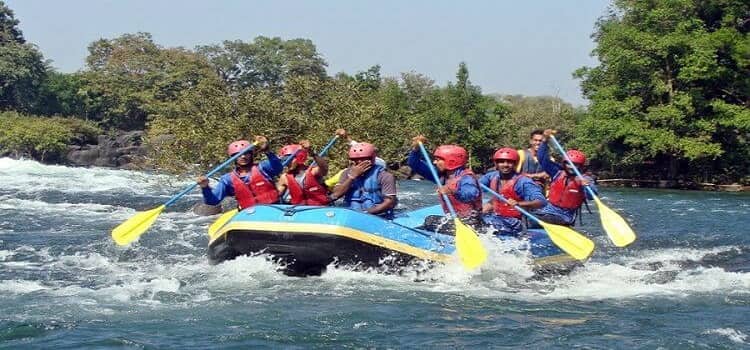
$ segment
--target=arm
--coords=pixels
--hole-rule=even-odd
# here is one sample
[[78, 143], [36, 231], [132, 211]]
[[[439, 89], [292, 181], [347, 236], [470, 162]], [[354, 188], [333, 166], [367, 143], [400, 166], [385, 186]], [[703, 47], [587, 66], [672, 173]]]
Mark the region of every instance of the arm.
[[266, 152], [267, 159], [259, 163], [260, 170], [270, 179], [272, 179], [282, 173], [283, 169], [283, 165], [281, 161], [274, 152]]
[[473, 201], [481, 195], [481, 193], [476, 179], [471, 176], [464, 176], [460, 179], [457, 190], [453, 195], [460, 201], [466, 203]]
[[491, 182], [497, 171], [490, 171], [482, 176], [481, 178], [480, 176], [479, 183], [480, 183], [488, 187], [490, 187]]
[[537, 158], [544, 171], [546, 172], [548, 176], [552, 177], [556, 175], [561, 169], [562, 171], [562, 166], [552, 161], [549, 156], [548, 145], [546, 142], [541, 143], [537, 152]]
[[539, 186], [529, 179], [519, 179], [514, 186], [514, 190], [518, 193], [522, 194], [523, 201], [518, 202], [517, 205], [518, 205], [525, 209], [537, 209], [542, 207], [546, 204], [546, 200], [540, 186]]
[[316, 165], [317, 166], [313, 167], [311, 171], [313, 175], [319, 178], [325, 177], [327, 175], [328, 171], [328, 165], [327, 160], [323, 157], [322, 157], [317, 154], [313, 153], [312, 155], [314, 162], [315, 160]]
[[286, 190], [287, 186], [287, 177], [285, 176], [280, 176], [280, 177], [276, 184], [277, 191], [279, 191], [279, 193], [283, 193]]
[[[598, 195], [598, 190], [593, 179], [587, 175], [583, 175], [583, 180], [582, 182], [580, 178], [577, 178], [577, 181], [583, 185], [588, 186], [591, 190], [593, 192]], [[593, 196], [588, 192], [590, 191], [585, 191], [587, 199], [590, 200], [594, 200]]]
[[381, 191], [384, 197], [383, 202], [372, 207], [367, 210], [368, 213], [373, 214], [379, 214], [387, 211], [395, 207], [397, 203], [397, 193], [395, 177], [391, 174], [384, 171], [379, 175], [379, 179], [381, 187]]
[[330, 196], [333, 201], [340, 198], [344, 196], [349, 189], [351, 185], [356, 178], [350, 175], [349, 168], [342, 170], [339, 176], [339, 181], [334, 187], [332, 191]]
[[420, 152], [418, 149], [413, 149], [409, 154], [407, 161], [407, 164], [413, 171], [429, 181], [435, 182], [429, 167], [424, 161]]
[[214, 189], [207, 185], [204, 188], [201, 184], [202, 189], [202, 193], [203, 199], [205, 204], [210, 205], [215, 205], [219, 204], [227, 196], [233, 196], [233, 189], [231, 183], [230, 174], [228, 173], [221, 177], [217, 185]]

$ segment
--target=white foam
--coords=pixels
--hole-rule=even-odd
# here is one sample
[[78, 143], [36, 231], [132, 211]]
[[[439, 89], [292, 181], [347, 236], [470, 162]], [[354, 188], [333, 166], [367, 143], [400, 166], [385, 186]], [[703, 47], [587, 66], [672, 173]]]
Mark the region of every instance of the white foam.
[[[15, 253], [11, 251], [5, 250], [0, 250], [0, 261], [6, 261], [6, 260], [14, 255], [15, 255]], [[1, 240], [0, 242], [1, 244]]]
[[0, 292], [5, 292], [18, 295], [25, 294], [41, 290], [49, 289], [37, 281], [15, 280], [4, 280], [0, 282]]
[[176, 189], [191, 183], [193, 179], [179, 179], [174, 176], [150, 174], [142, 172], [101, 168], [90, 168], [70, 167], [55, 165], [46, 165], [30, 160], [16, 160], [8, 158], [0, 158], [0, 182], [4, 183], [4, 188], [27, 194], [33, 195], [41, 190], [54, 190], [69, 193], [100, 193], [104, 192], [143, 195], [165, 195], [174, 194]]
[[742, 332], [731, 328], [718, 328], [716, 329], [712, 329], [703, 333], [706, 334], [716, 334], [724, 336], [728, 338], [732, 341], [736, 343], [744, 344], [748, 336]]

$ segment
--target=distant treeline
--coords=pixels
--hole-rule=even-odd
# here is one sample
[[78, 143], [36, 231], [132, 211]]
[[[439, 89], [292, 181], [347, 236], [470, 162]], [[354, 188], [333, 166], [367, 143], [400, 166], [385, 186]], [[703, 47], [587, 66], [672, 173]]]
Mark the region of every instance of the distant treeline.
[[[610, 14], [596, 22], [596, 54], [602, 64], [577, 70], [574, 74], [581, 79], [584, 95], [592, 102], [588, 108], [576, 108], [558, 98], [487, 95], [470, 82], [468, 65], [459, 62], [455, 81], [441, 87], [422, 73], [408, 72], [396, 77], [382, 77], [378, 64], [354, 74], [327, 72], [327, 64], [311, 40], [257, 37], [251, 41], [231, 41], [190, 49], [161, 47], [145, 32], [91, 42], [84, 70], [70, 74], [53, 71], [35, 46], [25, 41], [11, 10], [0, 0], [0, 110], [40, 116], [61, 116], [55, 122], [71, 129], [75, 126], [59, 122], [65, 118], [86, 120], [72, 134], [90, 133], [93, 126], [103, 129], [146, 130], [153, 165], [174, 171], [192, 167], [205, 169], [224, 160], [226, 143], [256, 134], [266, 135], [276, 147], [306, 137], [321, 147], [340, 126], [347, 129], [354, 139], [373, 142], [383, 157], [393, 163], [403, 162], [412, 135], [425, 134], [433, 145], [457, 142], [471, 151], [473, 167], [485, 168], [494, 149], [501, 146], [525, 147], [531, 129], [552, 127], [560, 130], [564, 144], [587, 151], [594, 169], [619, 176], [728, 182], [749, 181], [750, 157], [750, 41], [748, 37], [750, 6], [746, 1], [692, 1], [666, 2], [615, 1]], [[3, 142], [2, 136], [24, 128], [24, 118], [3, 114], [17, 126], [0, 134], [0, 153], [18, 152], [17, 146]], [[335, 164], [343, 165], [343, 144], [331, 153]], [[43, 149], [49, 140], [31, 148]]]

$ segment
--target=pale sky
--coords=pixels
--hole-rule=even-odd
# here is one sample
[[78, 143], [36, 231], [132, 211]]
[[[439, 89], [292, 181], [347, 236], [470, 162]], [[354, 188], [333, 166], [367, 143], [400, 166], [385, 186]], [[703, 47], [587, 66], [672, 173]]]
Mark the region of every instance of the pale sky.
[[398, 76], [400, 72], [414, 71], [426, 75], [442, 86], [454, 80], [459, 62], [465, 61], [469, 67], [470, 80], [486, 94], [490, 93], [558, 96], [576, 105], [587, 103], [580, 94], [579, 81], [573, 79], [571, 73], [579, 67], [597, 65], [597, 60], [589, 55], [595, 44], [590, 38], [596, 20], [607, 12], [610, 0], [562, 1], [558, 0], [500, 1], [385, 0], [277, 1], [118, 0], [5, 0], [6, 5], [13, 10], [27, 41], [34, 43], [59, 71], [72, 72], [83, 68], [88, 45], [99, 38], [113, 38], [125, 33], [150, 32], [156, 43], [165, 47], [181, 46], [188, 48], [231, 40], [251, 41], [257, 36], [311, 39], [328, 64], [329, 76], [341, 71], [352, 74], [380, 63], [383, 76]]

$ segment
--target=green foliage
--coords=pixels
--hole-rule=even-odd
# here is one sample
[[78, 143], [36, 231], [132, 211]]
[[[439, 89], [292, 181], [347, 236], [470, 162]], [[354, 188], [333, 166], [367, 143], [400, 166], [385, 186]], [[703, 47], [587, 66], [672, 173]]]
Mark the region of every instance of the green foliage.
[[184, 89], [193, 87], [205, 80], [218, 79], [214, 71], [204, 58], [190, 51], [180, 48], [162, 48], [153, 42], [150, 33], [126, 34], [114, 39], [101, 39], [89, 45], [89, 55], [86, 60], [88, 69], [84, 74], [85, 88], [78, 93], [86, 99], [92, 110], [99, 111], [99, 120], [104, 126], [125, 129], [143, 129], [151, 114], [157, 113], [175, 101]]
[[0, 110], [9, 110], [32, 111], [38, 103], [40, 86], [46, 78], [48, 67], [41, 54], [34, 45], [26, 43], [21, 32], [17, 27], [19, 21], [15, 19], [12, 11], [0, 0]]
[[6, 45], [11, 43], [18, 44], [25, 44], [25, 40], [23, 37], [22, 33], [18, 28], [19, 21], [15, 19], [13, 11], [5, 5], [4, 1], [0, 1], [0, 45]]
[[[653, 2], [618, 0], [611, 15], [600, 20], [594, 37], [597, 43], [594, 53], [601, 63], [598, 67], [580, 69], [574, 74], [581, 79], [584, 93], [591, 101], [589, 111], [578, 127], [576, 141], [602, 164], [618, 172], [636, 172], [640, 168], [655, 175], [670, 178], [700, 176], [707, 179], [718, 173], [746, 174], [750, 166], [748, 136], [748, 109], [750, 105], [750, 46], [748, 16], [750, 5], [745, 1], [704, 1], [680, 0]], [[654, 168], [642, 168], [644, 162], [657, 164]]]
[[327, 64], [317, 51], [315, 46], [309, 39], [301, 39], [283, 40], [278, 37], [270, 38], [258, 35], [251, 44], [239, 40], [233, 41], [225, 41], [220, 45], [198, 46], [197, 51], [207, 59], [226, 83], [236, 89], [255, 88], [270, 88], [276, 90], [280, 88], [289, 80], [295, 77], [307, 76], [322, 79], [327, 77], [325, 68]]
[[507, 105], [509, 109], [509, 115], [503, 123], [504, 132], [501, 144], [521, 149], [529, 147], [530, 131], [537, 129], [555, 128], [559, 133], [569, 133], [575, 129], [576, 119], [582, 110], [576, 109], [570, 104], [557, 97], [545, 96], [499, 95], [494, 97], [499, 101]]
[[49, 160], [61, 160], [73, 140], [93, 137], [102, 131], [92, 123], [81, 120], [57, 117], [53, 118], [22, 115], [16, 112], [1, 112], [0, 117], [0, 122], [3, 126], [0, 130], [0, 154], [4, 155], [11, 154], [18, 156], [27, 156], [44, 161]]
[[53, 71], [49, 71], [47, 77], [43, 82], [40, 88], [40, 101], [34, 111], [35, 114], [44, 115], [51, 115], [72, 116], [87, 119], [96, 117], [90, 112], [89, 103], [86, 96], [81, 93], [86, 87], [81, 73], [61, 73]]

